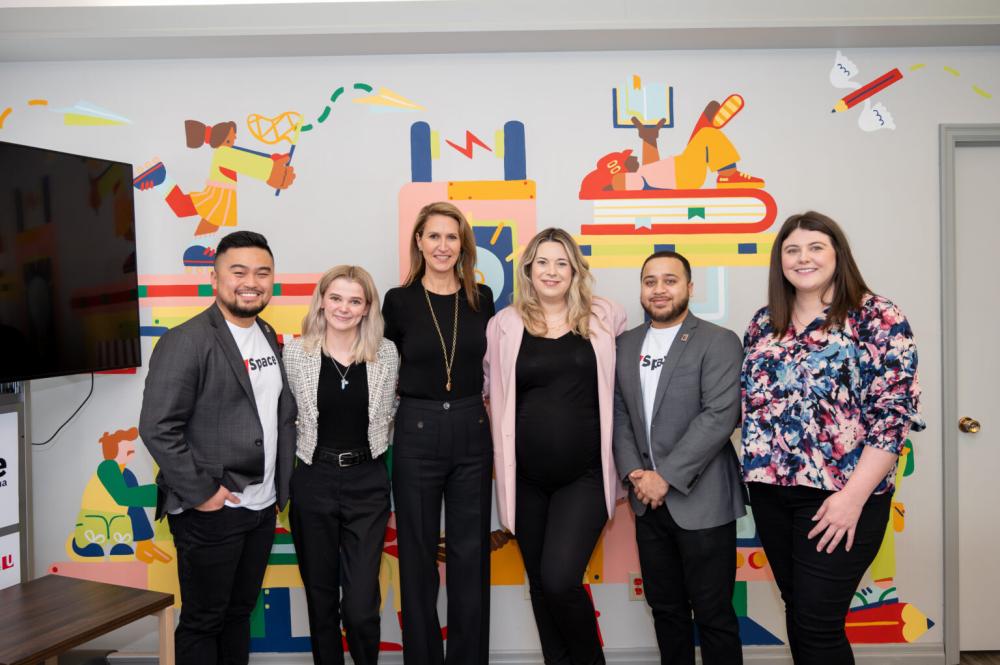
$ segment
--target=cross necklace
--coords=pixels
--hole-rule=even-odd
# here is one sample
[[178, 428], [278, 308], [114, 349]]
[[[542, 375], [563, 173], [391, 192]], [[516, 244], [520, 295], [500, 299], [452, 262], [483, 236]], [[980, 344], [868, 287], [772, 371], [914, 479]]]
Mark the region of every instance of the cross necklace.
[[344, 391], [349, 383], [347, 377], [354, 363], [352, 362], [346, 366], [348, 368], [342, 373], [338, 364], [332, 354], [323, 354], [328, 356], [332, 364], [340, 377], [340, 382], [341, 390]]

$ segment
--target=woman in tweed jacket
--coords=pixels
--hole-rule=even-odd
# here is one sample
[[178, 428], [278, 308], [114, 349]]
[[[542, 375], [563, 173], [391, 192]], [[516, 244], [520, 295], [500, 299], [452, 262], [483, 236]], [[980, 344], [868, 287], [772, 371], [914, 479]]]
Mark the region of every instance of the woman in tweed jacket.
[[302, 337], [286, 343], [283, 354], [289, 383], [299, 408], [296, 454], [300, 461], [292, 475], [290, 521], [298, 561], [305, 588], [314, 662], [344, 664], [340, 625], [342, 620], [353, 662], [357, 665], [377, 664], [380, 639], [380, 597], [378, 575], [385, 529], [389, 514], [389, 477], [381, 456], [387, 449], [389, 428], [394, 414], [399, 361], [395, 345], [383, 337], [383, 321], [379, 307], [379, 296], [370, 274], [360, 267], [344, 265], [327, 270], [317, 285], [302, 327]]

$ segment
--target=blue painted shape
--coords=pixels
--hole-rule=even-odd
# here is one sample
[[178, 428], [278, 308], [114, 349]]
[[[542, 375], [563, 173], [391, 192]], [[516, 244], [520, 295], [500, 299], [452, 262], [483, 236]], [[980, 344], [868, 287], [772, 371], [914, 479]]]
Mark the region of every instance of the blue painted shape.
[[430, 125], [426, 122], [420, 121], [412, 124], [410, 134], [411, 160], [411, 182], [432, 182], [431, 132]]
[[475, 225], [473, 229], [476, 241], [478, 258], [476, 268], [481, 273], [493, 292], [496, 312], [512, 303], [515, 262], [504, 260], [514, 252], [513, 241], [513, 231], [511, 226], [505, 225], [494, 244], [490, 242], [496, 230], [496, 225]]
[[588, 244], [589, 245], [579, 245], [581, 252], [584, 256], [592, 256], [592, 250], [593, 252], [592, 246]]
[[654, 244], [654, 252], [663, 251], [676, 251], [676, 244]]
[[[781, 640], [765, 628], [748, 616], [738, 616], [739, 629], [741, 642], [743, 646], [758, 646], [773, 645], [775, 646], [784, 644]], [[698, 634], [697, 625], [694, 629], [695, 637], [695, 645], [700, 644], [700, 639]]]
[[751, 254], [757, 254], [757, 243], [739, 243], [737, 249], [738, 247], [738, 254], [744, 255]]
[[289, 588], [271, 588], [261, 591], [263, 603], [258, 602], [258, 607], [264, 614], [264, 637], [251, 637], [251, 652], [311, 652], [311, 641], [309, 637], [293, 637], [291, 633], [291, 614]]
[[525, 132], [524, 124], [519, 121], [509, 121], [504, 124], [504, 180], [527, 180], [526, 167]]
[[140, 326], [140, 336], [147, 337], [159, 337], [166, 333], [168, 329], [166, 326]]

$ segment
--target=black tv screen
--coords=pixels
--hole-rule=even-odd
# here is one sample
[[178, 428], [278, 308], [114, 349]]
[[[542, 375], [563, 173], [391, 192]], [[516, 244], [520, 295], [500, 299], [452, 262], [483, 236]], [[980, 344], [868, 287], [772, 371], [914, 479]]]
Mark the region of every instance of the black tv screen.
[[0, 382], [6, 382], [140, 366], [139, 323], [132, 168], [130, 164], [0, 141], [0, 374]]

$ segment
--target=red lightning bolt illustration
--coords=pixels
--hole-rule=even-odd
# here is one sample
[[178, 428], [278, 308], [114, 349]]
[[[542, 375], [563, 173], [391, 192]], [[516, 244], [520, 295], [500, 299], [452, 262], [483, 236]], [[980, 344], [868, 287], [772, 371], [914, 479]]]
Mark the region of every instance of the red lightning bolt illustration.
[[449, 140], [444, 141], [450, 146], [471, 160], [472, 157], [474, 144], [492, 152], [492, 149], [484, 143], [470, 131], [466, 131], [465, 147], [463, 148]]

